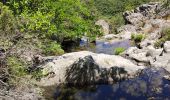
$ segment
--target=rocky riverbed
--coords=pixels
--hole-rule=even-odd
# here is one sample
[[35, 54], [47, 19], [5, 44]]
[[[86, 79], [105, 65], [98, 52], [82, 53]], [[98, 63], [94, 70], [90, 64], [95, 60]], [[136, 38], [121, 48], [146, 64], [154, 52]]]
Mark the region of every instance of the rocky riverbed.
[[[44, 73], [48, 74], [49, 73], [52, 73], [53, 75], [49, 74], [49, 75], [49, 76], [42, 79], [41, 78], [40, 84], [45, 85], [53, 85], [57, 83], [64, 83], [69, 80], [67, 80], [67, 72], [72, 71], [72, 72], [77, 71], [76, 74], [78, 75], [82, 73], [82, 76], [84, 76], [82, 72], [86, 72], [86, 74], [90, 72], [89, 71], [93, 69], [96, 74], [91, 78], [95, 81], [98, 77], [100, 80], [101, 76], [99, 75], [103, 74], [101, 70], [103, 69], [107, 70], [106, 73], [109, 73], [112, 69], [116, 70], [117, 75], [121, 76], [121, 73], [118, 73], [117, 70], [123, 69], [129, 77], [138, 71], [138, 70], [143, 69], [146, 67], [160, 67], [165, 69], [170, 72], [170, 63], [169, 65], [170, 60], [169, 56], [170, 46], [169, 48], [170, 43], [168, 40], [164, 43], [162, 48], [155, 48], [154, 43], [161, 37], [160, 35], [161, 31], [165, 28], [170, 27], [170, 20], [165, 19], [164, 17], [170, 14], [170, 10], [161, 9], [161, 4], [158, 2], [154, 3], [144, 4], [131, 11], [128, 11], [124, 13], [124, 17], [126, 21], [127, 24], [123, 26], [118, 29], [119, 34], [117, 35], [112, 35], [107, 33], [103, 38], [107, 40], [109, 36], [109, 40], [113, 40], [117, 39], [121, 40], [130, 39], [132, 33], [137, 34], [141, 33], [146, 35], [145, 39], [144, 39], [139, 43], [137, 47], [129, 47], [125, 52], [121, 54], [121, 56], [110, 55], [98, 52], [99, 53], [94, 53], [87, 51], [74, 52], [65, 54], [61, 56], [53, 57], [45, 57], [39, 58], [45, 61], [48, 61], [44, 63], [45, 64], [38, 66], [38, 67], [42, 68]], [[76, 82], [80, 78], [77, 78], [73, 77]], [[108, 75], [113, 74], [112, 72]], [[96, 67], [92, 66], [95, 65]], [[107, 78], [110, 79], [110, 77]], [[159, 9], [159, 14], [158, 12]], [[81, 79], [81, 74], [80, 77]]]
[[[62, 85], [79, 86], [87, 86], [87, 87], [92, 85], [96, 87], [95, 89], [97, 92], [93, 93], [86, 92], [78, 90], [77, 94], [75, 94], [78, 100], [97, 99], [100, 97], [98, 92], [101, 92], [112, 89], [106, 96], [105, 94], [103, 99], [113, 99], [119, 96], [117, 99], [123, 98], [122, 95], [118, 95], [118, 94], [123, 93], [126, 98], [131, 98], [136, 99], [134, 95], [138, 95], [140, 94], [139, 98], [148, 99], [147, 93], [154, 93], [150, 95], [150, 99], [154, 99], [154, 97], [160, 97], [164, 99], [170, 99], [167, 95], [170, 83], [167, 79], [170, 79], [170, 41], [167, 41], [162, 44], [162, 47], [157, 48], [153, 45], [162, 37], [161, 34], [162, 30], [166, 28], [170, 28], [170, 20], [167, 18], [170, 14], [170, 9], [161, 9], [161, 3], [154, 3], [144, 4], [131, 11], [128, 11], [123, 14], [127, 24], [117, 29], [119, 34], [109, 34], [109, 26], [103, 19], [95, 23], [99, 25], [105, 24], [102, 26], [106, 32], [102, 39], [105, 41], [101, 43], [96, 41], [96, 45], [95, 49], [87, 48], [88, 51], [83, 51], [67, 53], [61, 56], [52, 56], [48, 57], [36, 56], [37, 63], [35, 67], [41, 69], [43, 76], [39, 81], [36, 81], [36, 85], [43, 87], [50, 87], [54, 89], [49, 93], [48, 88], [44, 88], [46, 94], [51, 93], [51, 95], [56, 92], [55, 88]], [[145, 38], [136, 46], [131, 47], [129, 43], [132, 34], [144, 34]], [[111, 49], [121, 46], [126, 47], [126, 51], [125, 51], [120, 55], [115, 55]], [[21, 97], [17, 97], [15, 98], [24, 99], [30, 97], [35, 100], [38, 99], [38, 95], [34, 97], [34, 92], [31, 94], [21, 94]], [[9, 99], [16, 96], [16, 92], [9, 93], [1, 92], [2, 96], [7, 94], [9, 95], [2, 97]], [[161, 91], [162, 88], [162, 94], [158, 95], [156, 93]], [[128, 43], [122, 42], [119, 41], [128, 41]], [[101, 84], [107, 85], [104, 88]], [[62, 93], [61, 88], [59, 88], [60, 92], [58, 93]], [[113, 42], [104, 42], [109, 40]], [[62, 95], [60, 95], [53, 95], [58, 97]], [[95, 97], [91, 94], [99, 96]], [[128, 94], [132, 91], [131, 95]], [[116, 94], [116, 96], [110, 94]], [[54, 99], [53, 97], [48, 99]]]
[[[170, 27], [170, 21], [164, 17], [170, 14], [170, 9], [164, 10], [161, 9], [161, 3], [150, 3], [142, 5], [131, 11], [128, 11], [123, 14], [127, 24], [123, 26], [118, 29], [119, 34], [117, 35], [112, 34], [108, 34], [108, 29], [106, 34], [102, 39], [111, 41], [117, 40], [121, 41], [128, 40], [130, 41], [132, 33], [135, 34], [144, 34], [146, 37], [137, 45], [139, 46], [128, 47], [127, 50], [120, 55], [119, 56], [106, 54], [99, 52], [93, 53], [89, 51], [84, 51], [68, 53], [61, 56], [53, 57], [42, 57], [38, 58], [44, 62], [37, 67], [42, 68], [43, 71], [47, 76], [41, 79], [38, 83], [41, 86], [49, 87], [51, 86], [63, 84], [70, 84], [74, 86], [81, 86], [99, 84], [113, 84], [124, 80], [126, 82], [119, 84], [130, 84], [126, 80], [131, 80], [133, 84], [133, 80], [130, 79], [136, 78], [135, 79], [137, 83], [138, 78], [137, 77], [141, 75], [147, 74], [147, 71], [143, 73], [142, 72], [147, 69], [151, 70], [156, 68], [155, 72], [154, 77], [161, 75], [160, 79], [164, 78], [169, 79], [170, 65], [170, 41], [166, 41], [161, 48], [155, 48], [154, 43], [161, 38], [161, 31], [165, 28]], [[159, 70], [163, 70], [167, 73], [160, 74], [163, 73]], [[147, 83], [152, 86], [152, 82]], [[96, 97], [90, 96], [88, 98], [94, 98]], [[158, 9], [161, 12], [157, 13]], [[168, 81], [165, 83], [169, 85]], [[80, 95], [86, 95], [84, 94], [80, 93]], [[107, 25], [105, 21], [104, 25]], [[164, 96], [168, 99], [169, 97]], [[106, 47], [102, 49], [107, 49]], [[106, 28], [108, 27], [103, 27]], [[100, 90], [100, 85], [99, 88]], [[127, 91], [129, 90], [124, 90]]]

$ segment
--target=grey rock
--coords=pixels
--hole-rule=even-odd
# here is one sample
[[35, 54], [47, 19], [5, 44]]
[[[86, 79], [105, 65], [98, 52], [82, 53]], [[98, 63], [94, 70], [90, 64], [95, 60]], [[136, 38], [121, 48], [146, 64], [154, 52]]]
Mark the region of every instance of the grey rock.
[[109, 68], [100, 68], [97, 64], [92, 57], [92, 56], [88, 55], [90, 56], [85, 56], [84, 58], [80, 58], [79, 60], [75, 62], [67, 69], [66, 74], [66, 82], [70, 84], [78, 85], [82, 85], [104, 83], [117, 82], [121, 80], [127, 79], [128, 77], [127, 73], [129, 73], [124, 69], [126, 68], [114, 66]]
[[109, 35], [105, 35], [104, 38], [106, 40], [110, 40], [115, 38], [119, 38], [120, 37], [114, 34], [107, 34]]
[[129, 13], [125, 12], [124, 14], [124, 18], [126, 21], [126, 23], [128, 23], [138, 27], [142, 27], [144, 23], [142, 22], [146, 19], [145, 18], [141, 13], [137, 13], [131, 12], [132, 13], [127, 12]]
[[118, 36], [119, 38], [126, 39], [131, 39], [131, 34], [136, 33], [137, 33], [137, 30], [135, 26], [128, 24], [126, 25], [125, 25], [117, 29], [118, 33], [119, 33]]
[[[55, 84], [66, 83], [66, 77], [67, 69], [70, 69], [72, 64], [83, 64], [87, 62], [84, 57], [89, 55], [94, 59], [90, 59], [90, 63], [92, 64], [96, 64], [95, 67], [96, 65], [95, 69], [97, 70], [99, 66], [99, 69], [107, 69], [107, 70], [115, 66], [122, 68], [126, 71], [127, 71], [127, 74], [131, 76], [136, 75], [134, 74], [138, 71], [137, 70], [145, 68], [144, 66], [138, 66], [132, 63], [131, 61], [124, 58], [120, 56], [111, 55], [103, 54], [98, 54], [86, 51], [82, 51], [80, 52], [76, 52], [65, 54], [50, 62], [48, 62], [44, 65], [40, 65], [43, 67], [41, 68], [45, 68], [49, 67], [54, 73], [55, 74], [54, 77], [46, 77], [42, 78], [40, 82], [38, 82], [39, 85], [46, 86], [54, 85]], [[79, 63], [81, 61], [84, 63]], [[94, 75], [97, 76], [98, 76], [98, 74]], [[88, 63], [85, 65], [89, 65]], [[82, 68], [85, 67], [84, 65]], [[87, 67], [90, 68], [92, 67]], [[94, 60], [94, 62], [92, 61]], [[77, 68], [76, 66], [75, 68]], [[82, 60], [79, 60], [80, 59]], [[100, 73], [99, 74], [100, 76]]]
[[164, 48], [163, 46], [165, 52], [168, 53], [170, 53], [170, 41], [166, 41], [164, 44]]
[[109, 34], [110, 29], [109, 31], [109, 25], [106, 21], [101, 19], [102, 20], [98, 20], [95, 24], [101, 26], [102, 28], [101, 32], [105, 33], [103, 34], [105, 35]]

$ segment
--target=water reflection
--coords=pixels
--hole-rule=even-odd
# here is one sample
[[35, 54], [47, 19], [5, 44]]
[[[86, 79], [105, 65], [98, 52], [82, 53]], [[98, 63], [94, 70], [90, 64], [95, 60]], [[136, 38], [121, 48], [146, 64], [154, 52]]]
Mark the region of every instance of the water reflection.
[[111, 54], [115, 54], [114, 53], [115, 48], [120, 47], [122, 47], [126, 49], [132, 46], [131, 41], [130, 40], [116, 41], [112, 41], [108, 42], [110, 41], [105, 41], [97, 40], [95, 44], [87, 44], [86, 41], [82, 41], [84, 40], [80, 41], [80, 48], [83, 48], [83, 46], [85, 50], [91, 51], [97, 53]]
[[103, 85], [89, 86], [85, 88], [81, 87], [70, 87], [66, 86], [61, 89], [62, 88], [57, 89], [57, 95], [55, 95], [55, 99], [60, 100], [103, 100], [146, 100], [170, 100], [170, 83], [169, 81], [164, 79], [163, 76], [169, 74], [164, 69], [160, 68], [154, 68], [150, 69], [148, 68], [143, 71], [140, 76], [134, 79], [127, 80], [116, 84], [110, 85]]

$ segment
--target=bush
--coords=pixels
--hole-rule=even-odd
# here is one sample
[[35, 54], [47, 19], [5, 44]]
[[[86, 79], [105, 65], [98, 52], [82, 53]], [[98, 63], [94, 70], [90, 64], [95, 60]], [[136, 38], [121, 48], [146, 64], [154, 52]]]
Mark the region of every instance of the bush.
[[161, 47], [165, 42], [166, 41], [170, 40], [170, 28], [166, 28], [162, 30], [161, 34], [161, 38], [155, 42], [154, 46], [157, 48]]
[[64, 51], [61, 47], [57, 42], [52, 42], [48, 44], [46, 44], [46, 46], [44, 48], [44, 54], [49, 55], [59, 55], [64, 54]]
[[[28, 75], [26, 68], [26, 64], [20, 59], [15, 56], [11, 56], [7, 58], [7, 64], [8, 72], [8, 76], [9, 76], [7, 80], [7, 84], [8, 82], [10, 86], [19, 86], [19, 85], [21, 81], [21, 79], [25, 79], [25, 76]], [[22, 85], [24, 85], [23, 83]]]
[[7, 60], [7, 66], [9, 67], [9, 71], [12, 76], [22, 77], [22, 76], [26, 75], [26, 64], [18, 58], [14, 56], [10, 57], [8, 57]]
[[132, 40], [137, 43], [141, 42], [145, 37], [144, 34], [132, 34], [131, 36], [131, 40]]
[[115, 51], [115, 55], [119, 55], [126, 50], [124, 49], [126, 48], [120, 47], [116, 48], [115, 47], [114, 53]]
[[109, 19], [110, 24], [112, 29], [111, 28], [112, 33], [116, 33], [117, 35], [117, 28], [118, 28], [126, 23], [125, 22], [125, 21], [122, 14], [116, 14], [118, 15], [113, 15], [115, 16], [111, 17], [111, 19]]

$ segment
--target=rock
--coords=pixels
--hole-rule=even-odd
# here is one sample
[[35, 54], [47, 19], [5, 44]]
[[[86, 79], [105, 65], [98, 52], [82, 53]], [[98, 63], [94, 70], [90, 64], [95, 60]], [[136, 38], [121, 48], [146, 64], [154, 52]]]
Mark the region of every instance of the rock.
[[169, 73], [170, 71], [170, 51], [169, 53], [170, 48], [169, 45], [170, 41], [166, 41], [164, 44], [164, 46], [163, 51], [165, 52], [162, 52], [160, 56], [154, 57], [156, 58], [152, 61], [151, 62], [151, 66], [156, 67], [160, 67], [165, 68]]
[[104, 38], [106, 40], [110, 40], [114, 38], [118, 38], [118, 36], [114, 34], [107, 34], [109, 35], [105, 35]]
[[126, 68], [114, 66], [109, 68], [100, 68], [99, 66], [94, 60], [91, 55], [88, 56], [83, 57], [85, 58], [81, 58], [77, 61], [72, 64], [66, 71], [66, 82], [70, 84], [76, 85], [84, 85], [93, 84], [110, 83], [117, 82], [121, 80], [123, 80], [128, 78], [127, 71], [124, 69]]
[[70, 65], [68, 69], [67, 67], [66, 74], [66, 82], [70, 84], [74, 84], [77, 85], [77, 84], [81, 85], [94, 84], [97, 80], [98, 76], [99, 78], [100, 69], [98, 65], [97, 65], [92, 57], [93, 56], [88, 55], [90, 56], [86, 56], [83, 58], [79, 58], [77, 62], [76, 60], [72, 65]]
[[126, 12], [122, 15], [124, 15], [124, 18], [126, 22], [127, 23], [131, 24], [137, 27], [142, 27], [144, 23], [142, 22], [146, 19], [145, 18], [141, 13], [136, 13], [132, 12], [128, 13], [130, 12]]
[[0, 100], [44, 100], [46, 99], [41, 96], [39, 96], [41, 95], [37, 93], [36, 89], [28, 91], [19, 91], [11, 90], [7, 91], [3, 90], [0, 90]]
[[147, 51], [145, 50], [139, 49], [135, 47], [132, 47], [130, 48], [124, 52], [124, 54], [127, 58], [131, 58], [129, 59], [134, 60], [141, 63], [141, 62], [146, 63], [150, 62], [149, 61], [149, 59], [150, 58], [146, 57]]
[[170, 41], [166, 41], [164, 44], [163, 48], [164, 50], [164, 52], [169, 53], [170, 53]]
[[[145, 68], [142, 66], [138, 66], [132, 63], [131, 61], [124, 58], [120, 56], [111, 55], [103, 54], [98, 54], [86, 51], [83, 51], [79, 52], [75, 52], [62, 55], [63, 56], [55, 57], [57, 58], [51, 61], [52, 62], [48, 62], [44, 65], [41, 65], [42, 68], [49, 67], [52, 69], [55, 75], [51, 78], [47, 77], [42, 78], [40, 82], [39, 81], [39, 85], [46, 86], [53, 85], [61, 83], [66, 83], [66, 77], [67, 69], [70, 69], [72, 64], [72, 67], [75, 64], [79, 64], [80, 60], [81, 61], [87, 65], [88, 65], [92, 64], [96, 66], [96, 70], [97, 70], [99, 66], [99, 69], [106, 69], [108, 70], [113, 67], [117, 66], [118, 68], [122, 68], [126, 71], [129, 76], [133, 76], [137, 71], [137, 70]], [[91, 56], [89, 60], [89, 57], [85, 57], [90, 55]], [[89, 64], [85, 63], [90, 60]], [[82, 68], [85, 67], [84, 65]], [[98, 76], [98, 74], [95, 75]], [[87, 67], [90, 68], [92, 67]], [[101, 74], [100, 72], [99, 75]], [[88, 60], [86, 59], [88, 58]], [[93, 57], [93, 61], [92, 59]], [[75, 68], [77, 68], [76, 66]], [[92, 68], [94, 68], [93, 66]]]
[[118, 36], [123, 39], [131, 39], [131, 34], [133, 33], [137, 33], [136, 28], [135, 26], [128, 24], [126, 25], [125, 25], [117, 29], [118, 33], [119, 33]]
[[145, 24], [143, 28], [142, 27], [143, 33], [151, 33], [153, 30], [153, 28], [151, 24], [150, 23], [146, 23], [145, 21]]
[[102, 28], [101, 32], [105, 33], [103, 34], [105, 35], [109, 34], [109, 25], [106, 21], [101, 19], [102, 20], [98, 20], [95, 24], [101, 26]]
[[156, 49], [152, 46], [148, 46], [147, 48], [148, 50], [146, 56], [152, 56], [150, 57], [154, 58], [161, 55], [163, 51], [163, 49], [162, 48], [158, 49]]
[[156, 49], [152, 46], [149, 46], [142, 49], [138, 49], [137, 47], [131, 47], [125, 51], [122, 55], [122, 56], [131, 60], [132, 60], [136, 61], [137, 65], [150, 66], [150, 64], [152, 61], [153, 63], [155, 58], [160, 56], [162, 53], [163, 49]]
[[144, 4], [140, 6], [135, 9], [135, 12], [138, 12], [139, 14], [139, 12], [144, 16], [151, 18], [155, 18], [155, 16], [157, 12], [157, 11], [161, 9], [161, 3], [157, 2], [151, 2], [147, 4]]

